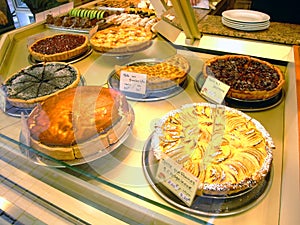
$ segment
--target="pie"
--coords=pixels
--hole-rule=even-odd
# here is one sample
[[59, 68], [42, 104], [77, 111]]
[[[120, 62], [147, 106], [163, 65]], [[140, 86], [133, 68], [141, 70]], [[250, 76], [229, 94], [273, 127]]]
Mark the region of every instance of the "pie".
[[123, 66], [116, 66], [115, 72], [120, 80], [121, 72], [123, 71], [132, 72], [142, 74], [147, 74], [147, 90], [157, 90], [169, 88], [177, 86], [186, 80], [188, 73], [190, 69], [190, 65], [187, 59], [183, 56], [179, 54], [170, 57], [164, 60], [159, 62], [155, 61], [154, 62], [148, 61], [144, 61], [138, 62]]
[[115, 54], [115, 53], [119, 54], [136, 52], [148, 48], [152, 44], [151, 41], [153, 35], [151, 31], [143, 27], [133, 26], [118, 26], [116, 27], [110, 27], [99, 31], [94, 34], [90, 39], [90, 43], [93, 49], [100, 52], [105, 53], [111, 53]]
[[184, 170], [199, 178], [198, 189], [198, 195], [206, 194], [211, 195], [228, 195], [237, 193], [253, 187], [260, 183], [266, 176], [269, 173], [273, 157], [273, 150], [275, 147], [269, 134], [259, 122], [238, 110], [221, 105], [215, 105], [207, 103], [196, 103], [184, 105], [179, 109], [171, 111], [164, 116], [158, 123], [151, 139], [151, 149], [158, 161], [163, 157], [170, 157], [178, 163], [183, 166]]
[[133, 7], [137, 7], [138, 5], [141, 1], [142, 0], [135, 0], [123, 1], [107, 0], [101, 0], [103, 1], [99, 1], [95, 4], [98, 6], [102, 7], [117, 8], [122, 8]]
[[49, 62], [47, 63], [41, 63], [26, 67], [27, 68], [22, 69], [6, 79], [3, 84], [3, 88], [5, 92], [7, 97], [7, 101], [12, 105], [17, 107], [26, 108], [30, 108], [34, 107], [37, 103], [42, 101], [49, 97], [69, 88], [75, 87], [79, 84], [81, 76], [79, 70], [75, 67], [71, 65], [61, 62]]
[[124, 134], [127, 130], [131, 122], [131, 116], [126, 98], [119, 92], [113, 89], [95, 86], [77, 86], [79, 87], [66, 90], [50, 97], [34, 108], [27, 119], [27, 123], [30, 135], [30, 145], [35, 149], [59, 160], [73, 160], [90, 156], [106, 149], [111, 145], [117, 142]]
[[278, 94], [282, 89], [285, 82], [283, 72], [278, 68], [270, 63], [253, 57], [242, 55], [224, 55], [215, 57], [205, 62], [203, 69], [203, 77], [212, 76], [230, 86], [227, 97], [248, 100], [262, 100], [271, 98]]
[[31, 44], [28, 48], [30, 54], [35, 60], [44, 62], [55, 61], [66, 61], [81, 55], [88, 50], [88, 39], [86, 35], [80, 34], [74, 34], [65, 33], [61, 34], [56, 34], [52, 36], [48, 36], [37, 40]]

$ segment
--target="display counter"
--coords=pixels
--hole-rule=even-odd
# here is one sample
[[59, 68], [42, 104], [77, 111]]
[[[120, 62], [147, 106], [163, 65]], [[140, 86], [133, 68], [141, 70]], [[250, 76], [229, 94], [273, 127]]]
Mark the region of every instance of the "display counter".
[[[5, 187], [8, 181], [13, 188], [9, 191], [3, 187], [2, 197], [20, 207], [35, 218], [46, 223], [51, 219], [65, 222], [83, 224], [96, 224], [100, 222], [108, 224], [244, 224], [299, 224], [299, 162], [296, 81], [293, 50], [291, 46], [279, 46], [285, 48], [286, 57], [265, 57], [266, 51], [258, 57], [265, 58], [280, 67], [286, 77], [287, 83], [284, 89], [284, 98], [277, 105], [259, 110], [246, 111], [247, 114], [261, 122], [269, 132], [274, 141], [276, 148], [271, 173], [266, 190], [258, 199], [240, 208], [218, 215], [206, 213], [201, 211], [193, 212], [188, 209], [178, 207], [163, 197], [157, 191], [149, 179], [145, 165], [145, 157], [148, 140], [158, 119], [169, 111], [178, 108], [182, 105], [195, 102], [205, 102], [195, 87], [195, 82], [205, 61], [217, 54], [224, 54], [232, 50], [225, 51], [217, 48], [213, 49], [203, 48], [194, 52], [184, 46], [178, 49], [159, 35], [153, 42], [151, 47], [143, 51], [124, 57], [119, 57], [104, 55], [94, 51], [79, 61], [73, 63], [81, 72], [83, 85], [107, 86], [109, 78], [116, 65], [120, 65], [140, 59], [163, 58], [179, 53], [187, 58], [191, 66], [187, 84], [180, 93], [151, 101], [140, 99], [128, 100], [134, 112], [134, 124], [127, 139], [109, 154], [103, 157], [78, 165], [56, 162], [55, 166], [41, 163], [22, 151], [22, 145], [20, 137], [22, 126], [22, 119], [17, 115], [9, 115], [1, 111], [0, 138], [1, 160], [0, 173]], [[0, 68], [1, 80], [20, 69], [30, 65], [27, 45], [33, 37], [63, 32], [46, 28], [43, 23], [37, 23], [14, 31], [4, 35], [0, 42]], [[28, 203], [33, 207], [26, 207], [26, 201], [21, 202], [17, 200], [11, 192], [28, 200], [28, 195], [34, 196], [40, 200]], [[279, 47], [267, 45], [263, 42], [251, 43], [277, 53]], [[235, 39], [235, 43], [245, 46], [240, 52], [247, 54], [248, 45], [242, 40]], [[47, 215], [35, 212], [34, 207], [45, 208]], [[221, 40], [216, 41], [223, 46]]]

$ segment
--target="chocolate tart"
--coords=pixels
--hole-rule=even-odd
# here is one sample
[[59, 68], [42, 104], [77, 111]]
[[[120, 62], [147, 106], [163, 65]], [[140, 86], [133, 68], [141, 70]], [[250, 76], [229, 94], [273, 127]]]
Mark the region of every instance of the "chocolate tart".
[[38, 103], [43, 101], [49, 97], [70, 88], [78, 86], [81, 76], [79, 70], [75, 67], [66, 63], [60, 62], [49, 62], [47, 63], [41, 63], [26, 67], [27, 68], [22, 69], [9, 77], [4, 81], [2, 87], [6, 93], [7, 101], [13, 106], [21, 108], [32, 108]]

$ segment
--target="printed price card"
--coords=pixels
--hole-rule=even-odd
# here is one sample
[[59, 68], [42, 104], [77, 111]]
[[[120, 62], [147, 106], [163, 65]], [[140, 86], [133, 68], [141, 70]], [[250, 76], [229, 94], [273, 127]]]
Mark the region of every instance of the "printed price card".
[[223, 101], [230, 87], [226, 84], [220, 81], [213, 77], [209, 76], [208, 76], [205, 81], [203, 87], [202, 85], [201, 91], [200, 93], [205, 97], [211, 100], [216, 103], [221, 104]]
[[120, 78], [120, 91], [137, 93], [140, 94], [145, 94], [146, 92], [147, 75], [145, 74], [136, 73], [132, 72], [125, 71], [121, 71]]
[[170, 158], [165, 155], [161, 160], [160, 159], [156, 176], [156, 179], [160, 182], [171, 191], [187, 205], [190, 207], [195, 197], [198, 186], [198, 178], [194, 176], [188, 172], [183, 169], [181, 165], [180, 165]]

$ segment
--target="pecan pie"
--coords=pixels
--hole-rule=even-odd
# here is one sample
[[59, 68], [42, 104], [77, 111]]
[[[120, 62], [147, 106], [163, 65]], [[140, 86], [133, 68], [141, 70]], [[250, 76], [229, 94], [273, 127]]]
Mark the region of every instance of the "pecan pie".
[[29, 108], [34, 107], [37, 103], [42, 101], [49, 97], [69, 88], [75, 87], [79, 84], [80, 80], [80, 74], [79, 70], [75, 67], [71, 65], [61, 62], [49, 62], [47, 63], [41, 63], [24, 68], [9, 77], [4, 81], [3, 86], [7, 96], [7, 101], [11, 103], [14, 106], [18, 107]]
[[71, 59], [80, 55], [84, 53], [88, 50], [88, 39], [86, 35], [76, 34], [69, 34], [56, 34], [52, 36], [48, 36], [37, 40], [28, 47], [29, 52], [34, 59], [38, 61], [46, 62], [51, 61], [65, 61]]
[[203, 69], [203, 74], [205, 77], [212, 76], [230, 86], [227, 96], [228, 97], [246, 100], [261, 100], [270, 98], [274, 96], [279, 93], [282, 89], [285, 82], [283, 73], [279, 68], [275, 66], [268, 62], [255, 58], [247, 56], [241, 55], [224, 55], [215, 57], [205, 62]]
[[158, 161], [165, 154], [173, 159], [182, 166], [187, 171], [199, 178], [198, 190], [198, 194], [223, 195], [234, 194], [256, 186], [269, 172], [273, 156], [272, 152], [275, 147], [269, 134], [259, 122], [239, 111], [222, 105], [217, 106], [209, 103], [196, 103], [185, 105], [179, 109], [171, 111], [164, 116], [157, 125], [152, 138], [151, 147]]

